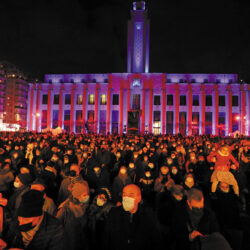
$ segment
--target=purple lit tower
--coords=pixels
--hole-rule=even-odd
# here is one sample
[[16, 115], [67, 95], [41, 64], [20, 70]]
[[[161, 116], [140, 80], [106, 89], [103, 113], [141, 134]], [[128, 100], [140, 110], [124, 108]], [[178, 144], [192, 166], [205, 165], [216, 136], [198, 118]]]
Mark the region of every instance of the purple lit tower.
[[127, 50], [128, 48], [127, 55], [127, 73], [149, 73], [149, 27], [148, 12], [145, 7], [145, 1], [141, 1], [139, 2], [133, 2], [133, 10], [131, 10], [131, 20], [128, 21], [128, 45]]

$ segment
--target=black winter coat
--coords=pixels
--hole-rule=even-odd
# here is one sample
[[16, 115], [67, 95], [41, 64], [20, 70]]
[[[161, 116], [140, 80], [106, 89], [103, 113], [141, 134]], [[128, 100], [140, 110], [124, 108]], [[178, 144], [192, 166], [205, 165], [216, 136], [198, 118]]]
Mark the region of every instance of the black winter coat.
[[5, 240], [8, 244], [8, 247], [25, 249], [32, 250], [62, 250], [64, 245], [64, 232], [62, 224], [55, 218], [50, 215], [46, 213], [44, 213], [44, 217], [38, 231], [36, 233], [28, 246], [25, 248], [23, 244], [22, 237], [21, 233], [18, 230], [16, 223], [13, 222], [13, 223], [10, 228]]
[[150, 208], [146, 208], [142, 206], [138, 208], [137, 212], [133, 216], [130, 212], [125, 212], [122, 206], [114, 208], [110, 211], [105, 230], [104, 239], [104, 243], [103, 245], [105, 250], [155, 250], [160, 249], [161, 239], [158, 224], [155, 216], [153, 212]]

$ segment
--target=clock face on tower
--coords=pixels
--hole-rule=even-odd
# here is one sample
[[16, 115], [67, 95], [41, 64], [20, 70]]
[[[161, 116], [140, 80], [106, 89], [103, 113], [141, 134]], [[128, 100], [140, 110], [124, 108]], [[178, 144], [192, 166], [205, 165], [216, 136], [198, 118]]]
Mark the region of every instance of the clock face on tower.
[[141, 87], [141, 79], [139, 78], [135, 78], [134, 80], [133, 78], [132, 86], [135, 87]]

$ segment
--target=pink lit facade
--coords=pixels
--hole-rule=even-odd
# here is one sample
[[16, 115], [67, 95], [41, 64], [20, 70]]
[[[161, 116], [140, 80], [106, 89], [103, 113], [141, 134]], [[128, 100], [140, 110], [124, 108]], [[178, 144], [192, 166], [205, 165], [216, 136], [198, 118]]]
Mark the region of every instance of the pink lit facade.
[[103, 133], [119, 133], [142, 134], [146, 133], [163, 134], [174, 134], [193, 135], [198, 134], [229, 135], [237, 131], [245, 135], [250, 135], [250, 84], [240, 83], [237, 74], [183, 74], [161, 73], [149, 73], [149, 23], [144, 2], [135, 2], [131, 11], [131, 19], [128, 24], [128, 38], [127, 73], [93, 74], [51, 74], [45, 75], [45, 83], [29, 84], [27, 129], [31, 131], [41, 131], [46, 128], [51, 129], [59, 126], [67, 131], [77, 133], [84, 132]]

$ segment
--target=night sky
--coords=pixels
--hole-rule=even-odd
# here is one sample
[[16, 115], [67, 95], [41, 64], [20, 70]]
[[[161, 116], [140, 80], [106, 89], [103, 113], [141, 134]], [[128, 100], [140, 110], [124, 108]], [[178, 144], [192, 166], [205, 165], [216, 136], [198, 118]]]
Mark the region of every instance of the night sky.
[[[127, 34], [127, 21], [130, 15], [133, 1], [128, 0], [0, 0], [0, 60], [6, 60], [16, 65], [24, 71], [43, 79], [44, 73], [101, 73], [126, 72]], [[187, 73], [238, 73], [241, 79], [250, 82], [250, 42], [249, 38], [250, 30], [250, 4], [241, 0], [213, 0], [209, 1], [199, 0], [147, 0], [146, 4], [151, 22], [150, 33], [150, 72]]]

